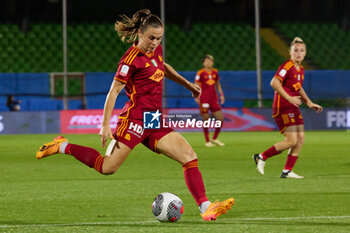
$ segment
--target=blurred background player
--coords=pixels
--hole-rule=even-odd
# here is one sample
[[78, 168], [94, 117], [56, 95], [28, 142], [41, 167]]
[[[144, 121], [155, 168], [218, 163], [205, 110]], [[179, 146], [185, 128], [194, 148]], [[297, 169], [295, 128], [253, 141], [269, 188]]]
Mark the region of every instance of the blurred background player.
[[318, 113], [322, 111], [322, 107], [314, 103], [310, 100], [302, 87], [304, 78], [304, 69], [301, 64], [306, 54], [306, 46], [303, 40], [299, 37], [295, 37], [290, 46], [290, 59], [281, 65], [270, 83], [275, 92], [273, 103], [273, 117], [279, 129], [280, 133], [284, 135], [284, 140], [277, 143], [265, 151], [259, 154], [255, 154], [253, 158], [260, 174], [264, 175], [265, 160], [275, 155], [279, 154], [283, 151], [289, 149], [286, 163], [281, 175], [281, 178], [305, 178], [296, 174], [292, 171], [301, 150], [304, 140], [304, 122], [299, 107], [302, 101], [310, 108], [314, 110]]
[[[215, 130], [211, 141], [209, 135], [209, 128], [203, 127], [204, 134], [206, 143], [205, 142], [205, 146], [212, 147], [216, 145], [220, 146], [224, 146], [224, 143], [217, 139], [224, 121], [224, 119], [220, 105], [224, 105], [225, 99], [224, 94], [219, 81], [220, 79], [219, 74], [217, 69], [213, 68], [214, 62], [214, 56], [207, 54], [202, 59], [202, 63], [204, 68], [198, 71], [195, 79], [195, 83], [199, 84], [202, 90], [200, 97], [195, 98], [195, 100], [199, 106], [202, 119], [204, 121], [208, 120], [210, 116], [208, 111], [210, 110], [215, 119], [221, 121], [221, 128], [215, 128]], [[220, 97], [220, 104], [218, 103], [218, 97], [216, 89], [217, 87]]]
[[13, 95], [9, 95], [8, 94], [7, 99], [6, 105], [10, 111], [20, 111], [20, 106], [21, 100], [15, 100], [15, 99]]
[[[163, 84], [162, 80], [164, 76], [186, 87], [195, 97], [199, 96], [201, 91], [199, 86], [188, 81], [176, 72], [171, 66], [164, 62], [162, 55], [162, 48], [160, 44], [164, 31], [164, 25], [159, 17], [153, 14], [146, 8], [135, 13], [132, 18], [122, 15], [122, 20], [116, 22], [115, 28], [122, 40], [134, 43], [120, 60], [117, 71], [105, 102], [102, 127], [100, 133], [102, 146], [105, 147], [108, 138], [114, 138], [107, 148], [106, 156], [102, 156], [99, 152], [92, 148], [68, 143], [67, 139], [59, 137], [41, 147], [37, 154], [37, 158], [40, 159], [58, 153], [63, 153], [71, 155], [88, 166], [92, 167], [102, 174], [106, 175], [115, 173], [119, 168], [136, 145], [142, 143], [154, 152], [161, 153], [177, 161], [182, 164], [186, 184], [199, 207], [203, 219], [207, 221], [213, 220], [230, 209], [234, 202], [233, 198], [220, 202], [210, 203], [206, 195], [204, 184], [198, 165], [197, 155], [185, 139], [178, 133], [170, 129], [143, 129], [143, 111], [153, 111], [157, 118], [162, 106], [162, 94]], [[116, 131], [113, 135], [110, 126], [110, 119], [118, 96], [124, 87], [129, 99], [120, 113]]]

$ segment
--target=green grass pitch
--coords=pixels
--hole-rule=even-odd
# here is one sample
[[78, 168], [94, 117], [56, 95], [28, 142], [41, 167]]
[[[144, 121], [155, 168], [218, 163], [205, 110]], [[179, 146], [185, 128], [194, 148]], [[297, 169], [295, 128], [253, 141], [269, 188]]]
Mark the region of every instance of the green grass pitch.
[[[306, 140], [299, 159], [293, 171], [306, 177], [302, 180], [282, 179], [279, 176], [286, 160], [286, 152], [267, 161], [264, 176], [258, 174], [251, 156], [269, 147], [283, 137], [276, 132], [223, 132], [219, 138], [226, 143], [226, 147], [204, 148], [204, 136], [200, 133], [189, 133], [183, 134], [198, 154], [200, 168], [205, 182], [208, 198], [212, 201], [235, 197], [235, 204], [229, 212], [213, 222], [204, 222], [201, 218], [197, 207], [185, 184], [180, 164], [162, 155], [155, 154], [141, 145], [136, 147], [116, 174], [109, 176], [103, 176], [68, 155], [56, 155], [40, 160], [35, 159], [35, 152], [40, 145], [51, 140], [55, 135], [14, 135], [0, 136], [0, 232], [350, 232], [350, 133], [345, 131], [331, 132], [315, 131], [306, 133]], [[171, 192], [176, 194], [184, 201], [184, 214], [178, 223], [160, 223], [152, 216], [151, 205], [155, 196], [162, 192]], [[73, 143], [96, 147], [103, 154], [98, 135], [64, 135]]]

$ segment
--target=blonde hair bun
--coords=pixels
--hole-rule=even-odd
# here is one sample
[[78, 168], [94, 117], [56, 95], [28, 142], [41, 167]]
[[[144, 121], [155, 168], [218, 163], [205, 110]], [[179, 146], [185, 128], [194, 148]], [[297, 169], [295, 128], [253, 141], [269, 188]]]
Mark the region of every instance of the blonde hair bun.
[[292, 47], [294, 44], [299, 43], [305, 44], [302, 38], [298, 37], [296, 37], [292, 40], [291, 45]]

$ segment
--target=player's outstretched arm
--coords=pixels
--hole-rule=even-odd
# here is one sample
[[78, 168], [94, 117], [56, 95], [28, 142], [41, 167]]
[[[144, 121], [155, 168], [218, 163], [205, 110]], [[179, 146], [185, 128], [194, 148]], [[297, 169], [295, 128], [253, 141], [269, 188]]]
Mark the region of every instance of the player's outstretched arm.
[[218, 89], [220, 97], [220, 101], [221, 105], [223, 105], [225, 101], [225, 99], [223, 91], [221, 85], [219, 81], [217, 81], [216, 84], [215, 83], [217, 89]]
[[195, 98], [200, 96], [201, 90], [201, 89], [198, 84], [191, 83], [175, 71], [169, 64], [165, 63], [164, 62], [165, 75], [166, 77], [175, 82], [185, 87], [192, 92], [193, 96]]
[[126, 85], [116, 80], [114, 80], [107, 95], [104, 107], [103, 118], [102, 126], [99, 134], [101, 139], [102, 147], [105, 147], [108, 138], [112, 138], [112, 133], [110, 127], [110, 120], [115, 104], [117, 98], [119, 94], [122, 90], [124, 87]]
[[302, 87], [299, 92], [304, 103], [310, 108], [316, 111], [317, 113], [322, 112], [323, 108], [319, 105], [312, 102], [307, 95], [304, 89]]

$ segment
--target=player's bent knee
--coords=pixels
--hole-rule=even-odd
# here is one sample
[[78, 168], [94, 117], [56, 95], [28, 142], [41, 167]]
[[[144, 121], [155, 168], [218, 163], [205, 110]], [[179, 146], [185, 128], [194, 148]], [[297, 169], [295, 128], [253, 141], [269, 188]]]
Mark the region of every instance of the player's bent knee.
[[297, 140], [288, 140], [286, 141], [288, 144], [288, 148], [291, 148], [296, 146], [298, 142]]
[[118, 169], [109, 168], [106, 168], [102, 169], [102, 170], [101, 174], [106, 175], [110, 175], [114, 174], [117, 170]]
[[197, 159], [197, 155], [193, 150], [193, 149], [186, 151], [186, 153], [184, 153], [184, 156], [181, 162], [183, 164], [185, 164], [196, 159]]
[[303, 137], [299, 137], [298, 140], [298, 144], [303, 145], [304, 143], [305, 138]]

